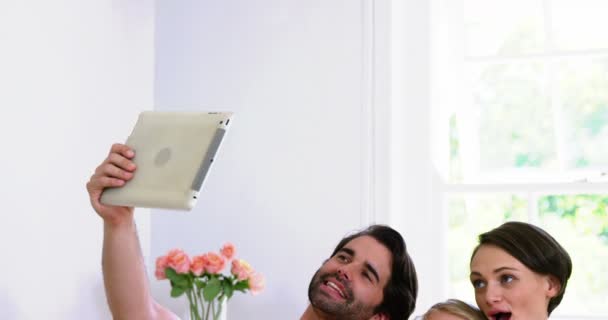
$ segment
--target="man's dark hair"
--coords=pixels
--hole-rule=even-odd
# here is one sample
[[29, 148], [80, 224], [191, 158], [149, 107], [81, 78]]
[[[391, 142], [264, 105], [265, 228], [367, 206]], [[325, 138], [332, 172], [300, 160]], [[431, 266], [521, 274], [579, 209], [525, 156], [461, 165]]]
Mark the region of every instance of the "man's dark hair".
[[556, 240], [544, 230], [538, 227], [527, 223], [519, 222], [508, 222], [488, 232], [479, 235], [479, 244], [474, 250], [470, 260], [472, 260], [481, 245], [493, 245], [505, 251], [518, 260], [528, 268], [538, 274], [545, 275], [549, 275], [554, 277], [560, 282], [560, 292], [548, 302], [548, 316], [559, 305], [564, 295], [567, 283], [572, 271], [572, 264], [570, 256]]
[[408, 254], [405, 242], [400, 233], [390, 227], [383, 225], [373, 225], [361, 231], [343, 238], [336, 247], [331, 256], [336, 255], [347, 243], [356, 238], [363, 236], [371, 236], [387, 248], [392, 253], [392, 262], [391, 275], [389, 280], [383, 291], [383, 301], [374, 311], [375, 314], [380, 313], [384, 313], [392, 320], [396, 320], [407, 319], [414, 311], [418, 288], [417, 276], [415, 268], [412, 260]]

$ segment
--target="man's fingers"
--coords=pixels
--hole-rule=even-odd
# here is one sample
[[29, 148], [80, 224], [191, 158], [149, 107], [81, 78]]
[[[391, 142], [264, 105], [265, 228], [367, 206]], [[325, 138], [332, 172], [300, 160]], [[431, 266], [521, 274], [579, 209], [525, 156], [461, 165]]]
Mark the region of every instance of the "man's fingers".
[[115, 178], [123, 180], [129, 180], [133, 177], [133, 173], [122, 169], [113, 164], [107, 163], [99, 167], [101, 168], [97, 174], [102, 177], [104, 176], [112, 178]]
[[87, 189], [91, 195], [91, 199], [98, 198], [101, 193], [105, 188], [112, 187], [120, 187], [133, 177], [133, 172], [137, 166], [130, 160], [134, 157], [134, 153], [132, 149], [126, 145], [117, 143], [117, 144], [112, 145], [110, 153], [103, 163], [97, 167], [94, 173], [87, 184]]
[[110, 151], [110, 155], [114, 153], [119, 154], [129, 159], [133, 158], [134, 154], [135, 155], [133, 150], [129, 147], [128, 146], [123, 144], [122, 144], [117, 143], [113, 144]]
[[117, 187], [121, 186], [125, 184], [125, 180], [106, 176], [100, 175], [93, 175], [90, 180], [87, 184], [87, 189], [91, 192], [98, 190], [100, 191], [108, 187]]
[[111, 153], [106, 160], [106, 163], [110, 163], [124, 170], [130, 171], [134, 171], [136, 167], [136, 166], [133, 161], [132, 161], [128, 158], [125, 157], [120, 154], [116, 153]]
[[108, 155], [104, 161], [96, 168], [94, 173], [86, 184], [86, 188], [88, 192], [90, 201], [92, 206], [95, 210], [105, 221], [109, 221], [116, 224], [129, 217], [128, 213], [133, 213], [133, 207], [123, 207], [102, 205], [100, 201], [103, 191], [108, 188], [121, 187], [125, 185], [128, 181], [132, 179], [136, 167], [132, 160], [135, 155], [134, 151], [126, 145], [117, 143], [112, 146]]

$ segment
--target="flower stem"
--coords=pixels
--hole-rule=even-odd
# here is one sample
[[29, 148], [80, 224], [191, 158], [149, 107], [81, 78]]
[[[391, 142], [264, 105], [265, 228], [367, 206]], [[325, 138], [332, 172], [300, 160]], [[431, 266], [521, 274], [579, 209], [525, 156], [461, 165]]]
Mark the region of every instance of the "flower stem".
[[218, 299], [217, 303], [217, 310], [218, 311], [214, 312], [214, 319], [217, 320], [218, 320], [220, 315], [222, 311], [223, 300], [222, 299]]
[[190, 316], [191, 320], [198, 320], [198, 316], [196, 313], [195, 305], [193, 303], [193, 299], [191, 290], [187, 290], [186, 293], [188, 299], [189, 305]]
[[197, 316], [197, 320], [201, 320], [202, 318], [202, 316], [199, 310], [204, 307], [201, 305], [200, 307], [197, 298], [198, 294], [196, 293], [196, 289], [194, 289], [193, 296], [193, 300], [195, 308], [194, 308], [196, 312]]
[[198, 299], [198, 301], [200, 304], [200, 318], [202, 319], [205, 314], [205, 304], [203, 299], [201, 295], [202, 294], [202, 290], [198, 290], [195, 296], [195, 299]]
[[209, 320], [209, 316], [210, 312], [213, 307], [213, 300], [212, 300], [208, 302], [209, 304], [207, 306], [207, 312], [205, 316], [205, 320]]
[[217, 318], [215, 311], [215, 305], [217, 300], [214, 299], [211, 303], [211, 307], [212, 311], [211, 312], [213, 316], [213, 319], [216, 320]]

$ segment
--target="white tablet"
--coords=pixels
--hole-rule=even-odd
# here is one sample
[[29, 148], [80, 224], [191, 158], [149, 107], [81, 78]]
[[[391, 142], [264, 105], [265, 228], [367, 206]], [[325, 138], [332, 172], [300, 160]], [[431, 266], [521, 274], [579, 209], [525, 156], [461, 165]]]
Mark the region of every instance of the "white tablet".
[[121, 187], [105, 189], [101, 197], [101, 203], [111, 205], [188, 210], [192, 209], [196, 203], [199, 193], [230, 123], [232, 116], [232, 112], [162, 112], [149, 111], [141, 113], [133, 130], [125, 143], [136, 151], [133, 160], [137, 167], [133, 178]]

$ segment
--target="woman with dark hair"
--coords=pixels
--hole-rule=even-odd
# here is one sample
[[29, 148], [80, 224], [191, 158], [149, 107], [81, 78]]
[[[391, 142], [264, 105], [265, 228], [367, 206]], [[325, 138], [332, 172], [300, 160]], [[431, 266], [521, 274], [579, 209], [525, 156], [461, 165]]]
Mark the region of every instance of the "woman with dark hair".
[[490, 320], [546, 320], [554, 309], [558, 306], [564, 295], [567, 283], [572, 271], [572, 263], [568, 254], [556, 240], [544, 230], [531, 224], [519, 222], [508, 222], [496, 228], [479, 236], [479, 245], [474, 249], [470, 263], [471, 272], [470, 279], [475, 291], [476, 303], [483, 312]]
[[454, 299], [450, 299], [446, 301], [438, 303], [432, 306], [422, 317], [416, 319], [427, 320], [486, 320], [485, 315], [478, 309], [462, 301]]

